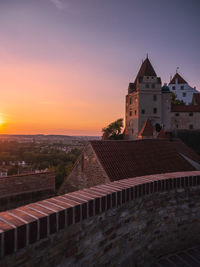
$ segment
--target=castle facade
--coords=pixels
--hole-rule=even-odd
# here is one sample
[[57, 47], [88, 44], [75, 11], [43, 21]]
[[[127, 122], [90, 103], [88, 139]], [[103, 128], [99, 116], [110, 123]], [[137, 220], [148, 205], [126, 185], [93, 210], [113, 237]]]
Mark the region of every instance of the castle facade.
[[[174, 105], [172, 102], [172, 96], [171, 92], [173, 89], [166, 85], [162, 86], [162, 82], [160, 77], [158, 77], [150, 61], [147, 57], [142, 64], [133, 84], [129, 82], [128, 93], [126, 96], [125, 129], [124, 134], [126, 139], [133, 140], [139, 138], [155, 138], [162, 127], [166, 131], [172, 131], [178, 129], [200, 129], [200, 95], [197, 90], [193, 91], [188, 89], [188, 85], [179, 74], [176, 74], [170, 83], [170, 87], [175, 81], [175, 91], [182, 90], [187, 94], [188, 90], [191, 92], [187, 99], [186, 104], [190, 103], [190, 98], [192, 103], [188, 105]], [[184, 81], [185, 83], [184, 87], [179, 83]]]

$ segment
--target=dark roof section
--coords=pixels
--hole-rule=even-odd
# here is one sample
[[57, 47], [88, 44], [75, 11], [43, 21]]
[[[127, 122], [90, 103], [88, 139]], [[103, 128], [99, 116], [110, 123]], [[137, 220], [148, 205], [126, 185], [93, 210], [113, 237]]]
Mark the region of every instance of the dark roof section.
[[166, 132], [164, 128], [163, 127], [159, 133], [158, 132], [157, 138], [160, 139], [169, 139], [170, 137], [170, 132]]
[[153, 133], [154, 129], [152, 125], [151, 120], [148, 118], [143, 125], [138, 135], [138, 137], [153, 137]]
[[173, 105], [172, 103], [171, 108], [171, 112], [200, 112], [200, 105]]
[[136, 84], [134, 83], [129, 83], [128, 90], [128, 92], [129, 94], [135, 91], [136, 91]]
[[104, 169], [109, 177], [111, 181], [133, 177], [154, 174], [167, 173], [171, 172], [186, 171], [195, 170], [195, 168], [186, 160], [180, 155], [180, 153], [197, 162], [200, 163], [200, 157], [192, 150], [188, 147], [181, 141], [177, 139], [172, 141], [167, 140], [151, 139], [153, 140], [145, 139], [147, 140], [125, 141], [91, 141], [90, 143], [92, 146]]
[[193, 96], [192, 103], [195, 105], [200, 105], [200, 93], [194, 93]]
[[176, 83], [176, 79], [178, 79], [178, 82], [177, 80], [178, 84], [187, 84], [187, 82], [179, 75], [181, 74], [176, 73], [172, 79], [169, 84], [175, 84]]
[[147, 57], [144, 62], [143, 62], [137, 75], [136, 80], [145, 76], [157, 76], [157, 75], [151, 63]]

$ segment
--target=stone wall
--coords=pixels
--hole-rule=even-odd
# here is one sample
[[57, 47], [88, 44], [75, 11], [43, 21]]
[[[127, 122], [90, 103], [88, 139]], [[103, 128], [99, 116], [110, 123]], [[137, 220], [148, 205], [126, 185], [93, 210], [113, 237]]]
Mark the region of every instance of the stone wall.
[[193, 130], [200, 129], [200, 112], [171, 112], [171, 130]]
[[19, 266], [106, 266], [148, 266], [156, 259], [166, 254], [198, 244], [200, 240], [199, 230], [200, 226], [200, 171], [173, 173], [132, 178], [90, 188], [35, 203], [7, 212], [0, 213], [0, 266], [6, 267]]
[[4, 177], [0, 177], [0, 211], [1, 211], [13, 208], [46, 198], [54, 196], [55, 192], [55, 173], [51, 172], [44, 172], [40, 173], [33, 173], [20, 175], [16, 175]]
[[91, 145], [92, 144], [88, 144], [85, 148], [79, 159], [76, 163], [68, 177], [67, 176], [66, 180], [61, 187], [58, 193], [62, 194], [93, 186], [110, 182], [110, 181], [106, 173], [102, 167]]

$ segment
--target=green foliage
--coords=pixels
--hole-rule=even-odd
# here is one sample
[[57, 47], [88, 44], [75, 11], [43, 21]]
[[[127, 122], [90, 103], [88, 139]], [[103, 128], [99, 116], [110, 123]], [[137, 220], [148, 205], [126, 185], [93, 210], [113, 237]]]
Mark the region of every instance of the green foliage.
[[73, 165], [82, 151], [79, 149], [73, 149], [67, 153], [66, 152], [56, 148], [58, 146], [54, 144], [39, 143], [41, 144], [33, 143], [28, 143], [6, 142], [0, 142], [0, 165], [4, 162], [6, 167], [8, 170], [8, 175], [13, 175], [18, 173], [18, 171], [22, 171], [23, 167], [16, 166], [18, 161], [25, 161], [29, 170], [43, 170], [48, 169], [56, 172], [56, 188], [58, 188], [64, 180], [66, 176], [70, 173]]
[[69, 174], [71, 171], [73, 166], [72, 162], [68, 162], [67, 164], [62, 163], [57, 166], [56, 169], [56, 175], [55, 179], [56, 185], [56, 189], [58, 189], [61, 185], [65, 179]]
[[123, 138], [123, 135], [121, 134], [123, 126], [123, 118], [121, 118], [111, 123], [106, 127], [105, 126], [102, 130], [103, 134], [107, 136], [108, 139], [114, 139], [112, 140], [121, 139]]
[[182, 100], [177, 99], [177, 95], [173, 92], [171, 93], [172, 97], [172, 102], [171, 103], [175, 105], [186, 105], [186, 103]]

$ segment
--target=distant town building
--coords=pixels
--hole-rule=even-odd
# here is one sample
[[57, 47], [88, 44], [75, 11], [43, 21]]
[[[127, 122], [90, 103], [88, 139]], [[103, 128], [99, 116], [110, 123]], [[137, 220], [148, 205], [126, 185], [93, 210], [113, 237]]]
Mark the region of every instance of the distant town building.
[[181, 76], [179, 73], [176, 73], [169, 83], [168, 86], [170, 90], [170, 91], [175, 93], [177, 97], [177, 99], [184, 101], [187, 105], [192, 103], [193, 94], [198, 93], [195, 86], [193, 89]]
[[8, 173], [8, 170], [4, 168], [1, 168], [0, 171], [0, 177], [6, 177]]

